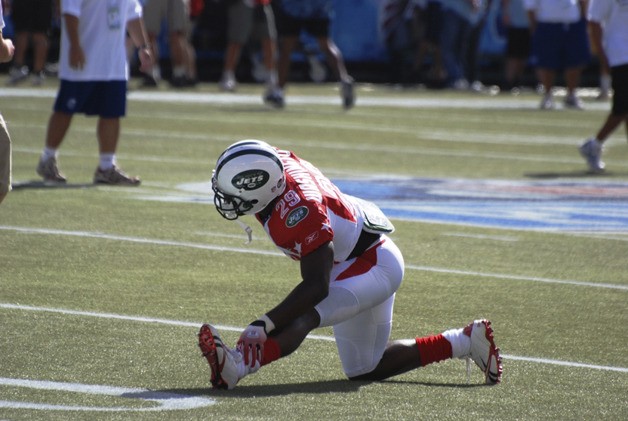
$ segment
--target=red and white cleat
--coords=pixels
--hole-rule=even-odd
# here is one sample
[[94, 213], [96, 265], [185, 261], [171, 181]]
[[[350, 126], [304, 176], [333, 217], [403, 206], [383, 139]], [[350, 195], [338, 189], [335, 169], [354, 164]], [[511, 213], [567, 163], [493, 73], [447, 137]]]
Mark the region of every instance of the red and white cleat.
[[493, 331], [491, 326], [491, 322], [485, 319], [476, 320], [463, 329], [463, 333], [469, 337], [471, 342], [469, 355], [466, 357], [472, 359], [485, 375], [485, 380], [487, 384], [496, 384], [500, 382], [503, 369], [499, 348], [497, 348], [494, 342]]
[[207, 324], [203, 324], [199, 333], [199, 346], [204, 357], [206, 358], [211, 370], [211, 376], [210, 380], [213, 387], [219, 389], [233, 389], [239, 380], [238, 369], [235, 353], [225, 345], [219, 336], [217, 331], [214, 327]]

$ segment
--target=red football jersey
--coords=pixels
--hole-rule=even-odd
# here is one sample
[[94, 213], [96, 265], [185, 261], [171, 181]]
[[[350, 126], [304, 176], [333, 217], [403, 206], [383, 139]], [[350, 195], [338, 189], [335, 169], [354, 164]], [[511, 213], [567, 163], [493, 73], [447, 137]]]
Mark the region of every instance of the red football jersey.
[[334, 241], [334, 257], [336, 261], [344, 261], [352, 251], [361, 233], [363, 221], [358, 209], [352, 202], [350, 196], [345, 195], [311, 163], [301, 159], [289, 151], [278, 150], [286, 175], [286, 188], [278, 198], [270, 215], [265, 221], [257, 217], [272, 240], [284, 253], [295, 260], [299, 260], [328, 241]]

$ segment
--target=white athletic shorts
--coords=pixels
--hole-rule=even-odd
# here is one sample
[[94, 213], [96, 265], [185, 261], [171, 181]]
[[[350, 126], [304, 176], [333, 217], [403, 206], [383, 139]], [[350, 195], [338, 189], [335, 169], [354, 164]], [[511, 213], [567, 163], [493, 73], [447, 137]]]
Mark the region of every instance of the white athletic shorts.
[[334, 265], [331, 276], [329, 295], [315, 307], [321, 318], [320, 327], [333, 326], [334, 335], [344, 372], [349, 377], [353, 377], [371, 372], [378, 364], [382, 357], [390, 336], [395, 293], [400, 286], [404, 273], [404, 261], [401, 252], [391, 239], [382, 234], [380, 243], [370, 248], [361, 256]]

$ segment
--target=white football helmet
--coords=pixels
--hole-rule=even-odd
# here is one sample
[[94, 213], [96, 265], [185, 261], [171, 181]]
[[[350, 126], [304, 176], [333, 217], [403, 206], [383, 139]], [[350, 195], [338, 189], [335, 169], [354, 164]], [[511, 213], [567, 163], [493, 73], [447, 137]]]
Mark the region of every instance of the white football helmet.
[[234, 220], [243, 215], [252, 215], [262, 210], [285, 190], [284, 167], [276, 150], [265, 142], [252, 139], [237, 142], [228, 147], [218, 158], [212, 177], [212, 188], [214, 192], [214, 203], [219, 213], [228, 220]]

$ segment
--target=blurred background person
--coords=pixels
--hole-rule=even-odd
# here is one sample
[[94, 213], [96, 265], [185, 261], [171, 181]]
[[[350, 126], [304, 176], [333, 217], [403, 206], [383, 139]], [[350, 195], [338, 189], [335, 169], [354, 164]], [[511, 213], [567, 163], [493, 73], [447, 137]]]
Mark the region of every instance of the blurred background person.
[[49, 119], [44, 147], [35, 171], [45, 182], [66, 183], [66, 177], [60, 172], [57, 161], [58, 151], [69, 129], [75, 113], [98, 117], [97, 126], [97, 138], [99, 150], [99, 162], [92, 181], [96, 184], [125, 185], [140, 185], [140, 178], [127, 176], [117, 165], [116, 153], [120, 135], [120, 119], [126, 115], [127, 88], [129, 72], [126, 50], [126, 38], [127, 32], [139, 49], [140, 71], [149, 72], [153, 64], [153, 59], [141, 16], [142, 8], [138, 0], [118, 0], [112, 3], [101, 0], [63, 0], [61, 4], [62, 10], [62, 31], [59, 75], [60, 83], [52, 113]]
[[355, 102], [354, 85], [354, 80], [348, 73], [341, 52], [330, 36], [330, 23], [333, 13], [332, 0], [276, 0], [273, 2], [279, 41], [279, 64], [278, 71], [280, 88], [284, 91], [288, 79], [291, 63], [291, 54], [299, 43], [299, 38], [301, 31], [305, 31], [316, 39], [320, 49], [325, 55], [332, 71], [340, 83], [340, 92], [343, 108], [348, 109], [353, 107]]
[[586, 0], [563, 0], [559, 1], [537, 0], [524, 0], [524, 5], [527, 12], [532, 34], [532, 50], [534, 63], [537, 69], [537, 75], [543, 87], [544, 93], [540, 106], [541, 109], [551, 109], [555, 107], [553, 96], [553, 90], [557, 72], [563, 71], [567, 92], [564, 102], [565, 108], [583, 109], [583, 105], [575, 90], [579, 87], [583, 67], [590, 61], [590, 49], [586, 25]]
[[380, 27], [390, 60], [390, 82], [404, 86], [412, 84], [414, 75], [420, 72], [419, 61], [423, 59], [417, 55], [423, 38], [423, 17], [426, 4], [425, 0], [384, 0], [381, 5], [380, 20]]
[[465, 78], [469, 83], [469, 87], [472, 91], [481, 92], [486, 88], [480, 79], [480, 47], [481, 39], [487, 20], [489, 9], [493, 0], [471, 0], [472, 7], [473, 12], [469, 16], [471, 24], [471, 30], [469, 36], [468, 46], [464, 62], [464, 74]]
[[[5, 123], [1, 113], [0, 116], [0, 204], [11, 189], [11, 164], [12, 155], [11, 150], [11, 140]], [[0, 0], [0, 63], [8, 62], [13, 58], [15, 49], [11, 40], [3, 38], [2, 31], [5, 26], [3, 15], [2, 1]]]
[[506, 57], [504, 75], [504, 80], [502, 84], [502, 89], [510, 91], [514, 89], [518, 90], [521, 85], [529, 57], [531, 48], [529, 23], [526, 11], [524, 7], [523, 0], [501, 0], [501, 12], [502, 22], [506, 30]]
[[[13, 64], [9, 72], [9, 85], [15, 85], [27, 79], [30, 73], [32, 85], [38, 86], [42, 84], [45, 79], [45, 66], [48, 55], [49, 42], [48, 38], [52, 23], [53, 13], [53, 0], [13, 0], [11, 4], [11, 17], [15, 32], [15, 52]], [[32, 46], [32, 69], [30, 70], [26, 63], [26, 59], [29, 46]]]
[[602, 146], [611, 134], [624, 122], [628, 138], [628, 1], [606, 0], [590, 0], [588, 11], [589, 31], [591, 43], [597, 52], [603, 65], [610, 70], [613, 92], [612, 109], [595, 137], [589, 139], [580, 146], [580, 153], [586, 160], [590, 170], [596, 173], [604, 171], [605, 165], [601, 160]]
[[159, 45], [158, 38], [162, 30], [162, 24], [166, 22], [168, 44], [172, 69], [170, 84], [174, 87], [187, 87], [197, 85], [196, 53], [189, 40], [191, 35], [192, 25], [190, 14], [190, 0], [145, 0], [143, 16], [152, 49], [152, 54], [155, 59], [155, 65], [153, 69], [152, 80], [146, 77], [144, 86], [155, 86], [162, 76], [159, 64]]
[[442, 0], [442, 8], [441, 49], [443, 63], [446, 74], [446, 87], [458, 90], [466, 90], [474, 80], [468, 80], [469, 76], [475, 79], [476, 73], [475, 68], [478, 43], [476, 26], [480, 24], [486, 4], [485, 0]]
[[283, 93], [279, 86], [277, 68], [277, 34], [274, 16], [270, 0], [234, 0], [228, 3], [228, 23], [227, 36], [228, 42], [225, 53], [222, 75], [219, 85], [221, 90], [231, 92], [237, 88], [236, 69], [241, 57], [242, 50], [252, 36], [261, 43], [262, 54], [265, 71], [266, 90], [263, 96], [264, 102], [277, 107], [283, 107], [284, 103]]
[[424, 36], [419, 47], [418, 56], [416, 60], [416, 66], [422, 74], [424, 64], [428, 56], [430, 59], [425, 78], [420, 78], [426, 80], [429, 86], [442, 86], [446, 77], [443, 65], [440, 45], [441, 41], [442, 21], [442, 7], [441, 0], [427, 0], [422, 19], [424, 26], [423, 32]]

